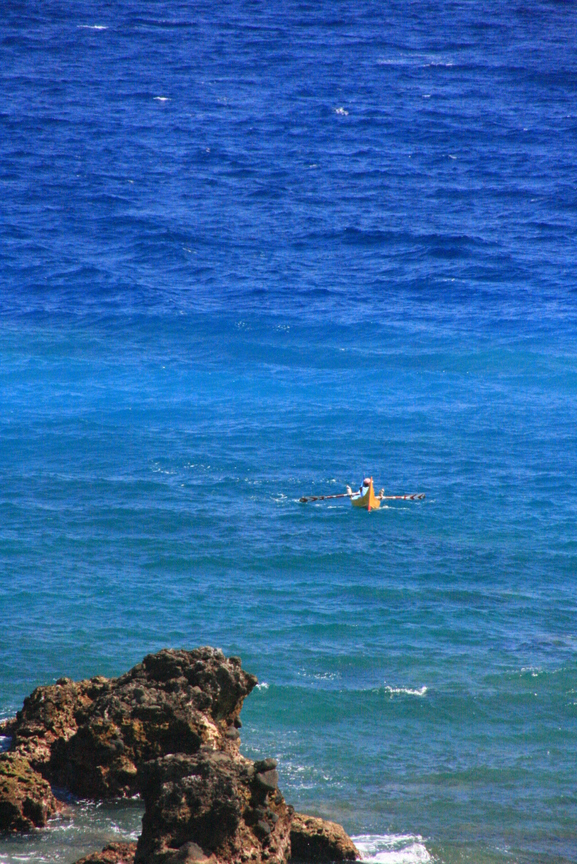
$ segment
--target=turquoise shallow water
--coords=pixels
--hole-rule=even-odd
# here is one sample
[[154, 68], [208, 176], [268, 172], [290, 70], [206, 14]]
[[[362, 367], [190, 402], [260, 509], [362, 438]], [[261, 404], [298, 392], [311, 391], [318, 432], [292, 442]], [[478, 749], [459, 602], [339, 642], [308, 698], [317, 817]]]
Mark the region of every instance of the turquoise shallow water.
[[[3, 185], [0, 319], [0, 717], [13, 713], [33, 686], [64, 676], [117, 675], [158, 647], [212, 644], [238, 655], [262, 683], [243, 708], [243, 752], [278, 757], [285, 796], [300, 808], [342, 821], [369, 859], [384, 864], [577, 861], [576, 422], [577, 386], [575, 248], [575, 6], [544, 3], [505, 12], [497, 4], [279, 5], [212, 8], [169, 3], [68, 8], [50, 2], [44, 10], [9, 3], [0, 30], [3, 48], [0, 181]], [[112, 837], [138, 833], [140, 802], [100, 808], [73, 803], [61, 821], [32, 838], [0, 838], [0, 862], [70, 862]], [[369, 515], [339, 501], [300, 505], [300, 495], [339, 493], [368, 473], [389, 492], [425, 492], [424, 502], [398, 502]]]

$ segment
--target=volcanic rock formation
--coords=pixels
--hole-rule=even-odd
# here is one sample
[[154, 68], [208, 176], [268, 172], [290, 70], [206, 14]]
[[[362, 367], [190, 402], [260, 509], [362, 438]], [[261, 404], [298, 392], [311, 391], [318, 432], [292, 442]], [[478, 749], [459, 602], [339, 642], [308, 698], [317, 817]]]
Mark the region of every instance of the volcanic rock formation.
[[49, 783], [31, 767], [28, 761], [14, 752], [0, 755], [0, 830], [27, 831], [38, 825], [45, 825], [47, 821], [58, 809], [58, 804], [52, 793]]
[[128, 843], [116, 842], [107, 845], [102, 851], [90, 854], [78, 860], [75, 864], [133, 864], [137, 843]]
[[337, 862], [350, 861], [360, 857], [359, 852], [340, 824], [303, 814], [295, 813], [291, 823], [291, 858], [297, 861], [308, 862]]
[[164, 650], [149, 656], [122, 677], [110, 680], [100, 677], [77, 683], [63, 677], [54, 685], [36, 688], [15, 717], [0, 727], [0, 732], [11, 737], [10, 751], [0, 754], [0, 830], [20, 831], [45, 825], [58, 808], [50, 783], [84, 798], [107, 799], [141, 794], [145, 804], [142, 834], [137, 844], [113, 844], [81, 861], [86, 864], [191, 864], [198, 861], [213, 864], [284, 864], [292, 856], [310, 862], [354, 860], [359, 853], [340, 826], [294, 813], [280, 794], [275, 760], [250, 761], [239, 754], [239, 716], [243, 702], [258, 680], [242, 670], [240, 658], [226, 658], [220, 651], [207, 647], [189, 651]]
[[278, 776], [274, 760], [255, 763], [241, 756], [203, 747], [195, 756], [171, 755], [145, 763], [139, 771], [139, 782], [145, 805], [142, 834], [138, 843], [135, 860], [139, 864], [169, 864], [212, 857], [219, 861], [249, 861], [259, 864], [265, 860], [272, 864], [283, 864], [290, 857], [290, 833], [293, 810], [287, 806], [277, 788]]

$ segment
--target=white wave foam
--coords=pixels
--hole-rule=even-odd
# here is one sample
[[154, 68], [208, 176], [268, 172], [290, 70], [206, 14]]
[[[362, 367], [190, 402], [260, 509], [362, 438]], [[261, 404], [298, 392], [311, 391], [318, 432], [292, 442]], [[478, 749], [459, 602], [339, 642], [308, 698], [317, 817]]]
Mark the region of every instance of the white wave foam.
[[331, 681], [340, 679], [342, 677], [340, 672], [331, 672], [327, 671], [323, 672], [310, 673], [304, 670], [297, 671], [297, 676], [302, 678], [326, 681]]
[[77, 29], [103, 30], [107, 30], [109, 28], [105, 25], [77, 25]]
[[418, 66], [422, 68], [439, 67], [451, 68], [454, 64], [452, 60], [446, 59], [442, 59], [429, 55], [416, 55], [414, 56], [401, 56], [389, 58], [381, 58], [377, 60], [377, 65], [386, 66], [398, 66], [402, 67], [407, 66], [413, 67]]
[[338, 107], [334, 109], [334, 113], [341, 116], [348, 116], [349, 112], [344, 108], [342, 107]]
[[170, 98], [171, 97], [156, 96], [152, 98], [156, 101], [162, 102], [171, 101]]
[[418, 59], [414, 59], [403, 57], [396, 57], [394, 58], [381, 58], [377, 60], [377, 65], [396, 66], [410, 66], [419, 65], [422, 61]]
[[373, 864], [412, 864], [422, 864], [433, 861], [423, 842], [423, 838], [419, 835], [392, 835], [363, 835], [351, 837], [361, 854], [361, 860]]
[[404, 688], [400, 687], [398, 688], [394, 688], [386, 684], [385, 690], [388, 694], [393, 695], [399, 695], [401, 694], [422, 697], [426, 695], [428, 689], [425, 685], [418, 689]]
[[269, 684], [267, 682], [264, 682], [257, 684], [255, 689], [260, 690], [266, 690], [269, 688]]

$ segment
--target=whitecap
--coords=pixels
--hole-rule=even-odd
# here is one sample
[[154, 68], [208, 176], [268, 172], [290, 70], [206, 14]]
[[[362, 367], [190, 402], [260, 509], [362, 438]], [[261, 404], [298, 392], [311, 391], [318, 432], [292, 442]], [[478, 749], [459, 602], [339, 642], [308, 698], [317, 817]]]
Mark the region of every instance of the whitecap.
[[531, 673], [531, 677], [538, 677], [543, 671], [542, 667], [527, 666], [529, 667], [521, 667], [521, 673]]
[[344, 108], [343, 107], [339, 107], [334, 109], [334, 113], [341, 116], [348, 116], [349, 112]]
[[440, 59], [430, 55], [413, 55], [409, 56], [400, 56], [389, 58], [379, 58], [376, 65], [385, 66], [397, 66], [402, 67], [407, 66], [411, 67], [418, 66], [423, 68], [438, 67], [444, 67], [449, 68], [454, 65], [453, 61], [444, 59]]
[[423, 842], [423, 838], [419, 835], [388, 835], [363, 835], [351, 837], [361, 854], [361, 860], [365, 862], [377, 862], [377, 864], [424, 864], [432, 859]]
[[296, 672], [299, 677], [318, 680], [328, 680], [333, 681], [341, 678], [341, 672], [331, 672], [327, 671], [323, 672], [310, 673], [304, 670], [300, 670]]
[[169, 97], [157, 96], [153, 98], [156, 101], [162, 102], [171, 101]]
[[393, 58], [381, 58], [377, 60], [377, 65], [394, 66], [411, 66], [420, 65], [422, 62], [422, 60], [418, 58], [400, 57], [395, 57]]
[[264, 682], [257, 684], [255, 689], [260, 690], [266, 690], [269, 688], [269, 684], [267, 682]]
[[402, 687], [394, 688], [386, 684], [385, 691], [390, 695], [408, 695], [422, 697], [426, 695], [428, 689], [425, 685], [418, 689], [404, 688]]
[[101, 30], [106, 30], [109, 28], [105, 25], [77, 25], [77, 29]]

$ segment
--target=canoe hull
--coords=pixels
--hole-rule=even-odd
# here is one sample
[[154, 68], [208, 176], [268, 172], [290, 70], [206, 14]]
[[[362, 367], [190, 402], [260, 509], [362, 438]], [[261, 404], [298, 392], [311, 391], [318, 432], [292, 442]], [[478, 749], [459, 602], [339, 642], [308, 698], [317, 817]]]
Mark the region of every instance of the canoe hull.
[[380, 499], [375, 496], [372, 478], [367, 492], [363, 495], [355, 498], [351, 498], [352, 507], [357, 507], [365, 509], [369, 511], [374, 510], [379, 508], [381, 503]]

